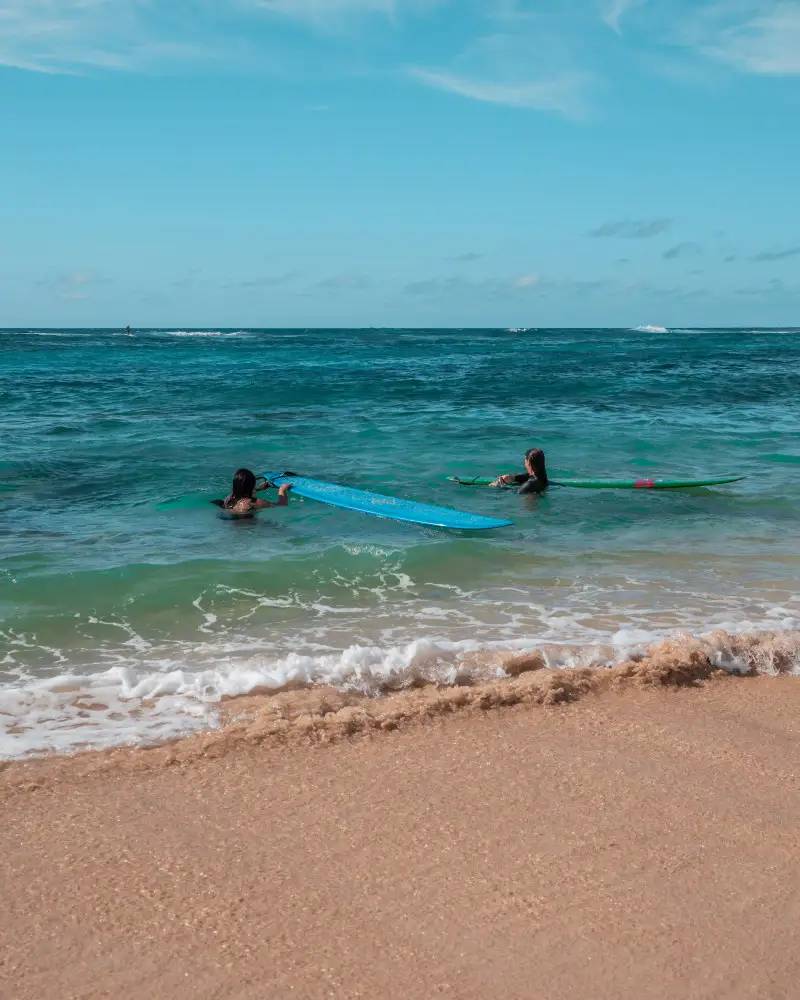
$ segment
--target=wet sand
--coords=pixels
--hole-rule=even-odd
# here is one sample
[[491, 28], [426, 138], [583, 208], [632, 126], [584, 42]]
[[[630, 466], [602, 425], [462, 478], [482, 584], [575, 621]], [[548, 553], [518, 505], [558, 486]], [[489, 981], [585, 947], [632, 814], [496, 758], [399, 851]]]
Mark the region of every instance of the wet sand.
[[[264, 724], [258, 698], [235, 706], [246, 718], [226, 731], [151, 750], [127, 750], [9, 765], [0, 773], [3, 824], [0, 828], [0, 995], [23, 1000], [58, 998], [419, 998], [597, 1000], [628, 998], [787, 998], [797, 996], [800, 960], [796, 946], [800, 913], [800, 680], [790, 677], [685, 677], [677, 689], [622, 679], [561, 696], [549, 671], [504, 682], [504, 689], [545, 693], [518, 698], [476, 697], [441, 711], [388, 713], [375, 725], [358, 724], [359, 707], [328, 705], [331, 726], [316, 732], [312, 712], [295, 713], [293, 725]], [[418, 691], [398, 698], [407, 704], [435, 696]]]

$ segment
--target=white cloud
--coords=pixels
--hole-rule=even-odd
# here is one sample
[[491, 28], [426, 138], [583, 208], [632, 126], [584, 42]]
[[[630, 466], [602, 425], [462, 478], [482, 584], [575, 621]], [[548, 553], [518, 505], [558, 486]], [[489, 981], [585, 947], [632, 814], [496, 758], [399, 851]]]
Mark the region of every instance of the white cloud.
[[671, 260], [689, 256], [694, 256], [702, 253], [702, 249], [698, 243], [691, 241], [684, 241], [669, 248], [662, 253], [662, 257], [667, 260]]
[[402, 12], [426, 11], [449, 1], [447, 0], [237, 0], [241, 5], [304, 23], [314, 28], [325, 29], [335, 28], [357, 17], [379, 16], [389, 21], [395, 21]]
[[87, 270], [71, 272], [64, 276], [63, 281], [69, 285], [79, 287], [88, 285], [97, 282], [99, 279], [95, 272]]
[[511, 30], [503, 30], [474, 36], [443, 65], [412, 65], [407, 71], [418, 83], [472, 100], [511, 107], [552, 112], [579, 119], [585, 115], [590, 90], [598, 81], [585, 68], [585, 60], [579, 55], [572, 32], [566, 29], [560, 17], [556, 26], [552, 17], [527, 16]]
[[[313, 28], [334, 27], [355, 16], [379, 16], [390, 23], [402, 12], [427, 11], [447, 0], [213, 0], [193, 0], [176, 4], [173, 0], [0, 0], [0, 65], [44, 73], [79, 73], [89, 69], [142, 71], [155, 66], [170, 67], [177, 61], [208, 60], [225, 56], [240, 64], [247, 55], [256, 56], [251, 28], [256, 24], [274, 24], [278, 18], [291, 19]], [[264, 66], [264, 46], [257, 51], [258, 64]], [[226, 23], [226, 33], [220, 33], [219, 24]], [[272, 51], [270, 61], [280, 58]]]
[[109, 280], [90, 269], [83, 269], [54, 275], [50, 274], [37, 282], [38, 286], [47, 289], [58, 298], [65, 301], [82, 301], [90, 298], [90, 292], [100, 285], [108, 284]]
[[235, 288], [250, 289], [275, 287], [286, 284], [297, 277], [296, 272], [287, 271], [282, 273], [261, 276], [253, 278], [248, 278], [226, 283], [221, 287], [228, 288]]
[[358, 273], [340, 273], [319, 281], [315, 287], [331, 290], [363, 290], [369, 288], [372, 283], [370, 278], [365, 275]]
[[523, 274], [513, 278], [466, 278], [460, 275], [448, 277], [433, 277], [410, 282], [402, 288], [406, 294], [427, 298], [439, 298], [477, 296], [484, 300], [488, 298], [506, 300], [510, 298], [519, 299], [517, 292], [531, 292], [538, 297], [558, 293], [590, 295], [614, 284], [606, 279], [551, 278], [541, 277], [537, 274]]
[[767, 75], [800, 75], [800, 3], [795, 0], [779, 0], [775, 2], [746, 4], [746, 14], [741, 4], [715, 4], [707, 9], [706, 15], [694, 29], [697, 47], [703, 54], [732, 66], [744, 72]]
[[260, 0], [256, 5], [268, 11], [288, 17], [314, 23], [321, 23], [337, 17], [350, 14], [382, 14], [390, 17], [396, 12], [396, 0]]
[[773, 262], [800, 255], [800, 246], [793, 246], [788, 248], [771, 251], [763, 251], [754, 255], [751, 259], [757, 262]]
[[186, 40], [192, 33], [187, 27], [189, 21], [172, 29], [173, 38], [158, 29], [158, 16], [165, 8], [158, 2], [148, 3], [141, 0], [0, 0], [0, 65], [43, 73], [77, 73], [87, 69], [119, 70], [144, 68], [157, 62], [205, 57], [211, 54], [211, 49]]
[[622, 18], [628, 11], [634, 7], [642, 5], [647, 0], [605, 0], [602, 12], [602, 18], [608, 26], [617, 33], [621, 33], [620, 23]]
[[665, 232], [671, 227], [672, 220], [668, 218], [653, 218], [655, 219], [634, 220], [630, 219], [610, 221], [603, 224], [596, 228], [589, 231], [587, 235], [596, 238], [611, 238], [644, 239], [653, 237]]
[[565, 73], [544, 80], [510, 82], [473, 78], [444, 71], [413, 67], [408, 70], [415, 79], [428, 86], [479, 101], [515, 107], [558, 112], [569, 117], [580, 117], [584, 112], [583, 90], [589, 79], [587, 75], [576, 73]]

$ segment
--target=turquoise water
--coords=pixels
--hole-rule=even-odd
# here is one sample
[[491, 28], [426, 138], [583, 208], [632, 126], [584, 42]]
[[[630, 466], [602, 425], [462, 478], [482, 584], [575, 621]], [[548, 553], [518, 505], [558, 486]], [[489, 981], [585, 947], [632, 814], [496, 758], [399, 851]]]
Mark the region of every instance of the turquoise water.
[[[115, 330], [0, 330], [0, 727], [4, 727], [3, 753], [155, 739], [210, 722], [220, 696], [293, 683], [335, 682], [375, 693], [422, 678], [448, 682], [497, 672], [499, 650], [541, 647], [552, 664], [606, 663], [673, 631], [795, 629], [800, 621], [798, 536], [800, 453], [800, 337], [795, 330], [688, 330], [663, 333], [609, 330], [147, 330], [128, 338]], [[276, 468], [513, 520], [513, 527], [473, 536], [370, 518], [293, 498], [288, 509], [266, 511], [250, 522], [223, 522], [212, 505], [159, 507], [186, 494], [224, 496], [237, 466]], [[726, 487], [666, 493], [553, 489], [540, 498], [454, 486], [445, 476], [515, 471], [532, 445], [544, 447], [551, 472], [586, 477], [689, 477], [740, 472], [749, 478]]]

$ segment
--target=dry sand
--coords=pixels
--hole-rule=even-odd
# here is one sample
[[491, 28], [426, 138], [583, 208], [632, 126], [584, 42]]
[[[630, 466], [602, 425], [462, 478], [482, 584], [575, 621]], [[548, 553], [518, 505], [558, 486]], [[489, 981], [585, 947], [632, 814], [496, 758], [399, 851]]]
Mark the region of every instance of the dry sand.
[[128, 750], [7, 766], [0, 774], [3, 824], [0, 833], [0, 995], [17, 1000], [80, 998], [488, 998], [565, 1000], [637, 998], [793, 998], [800, 995], [800, 854], [800, 680], [787, 677], [719, 678], [700, 668], [688, 687], [643, 686], [630, 670], [598, 685], [578, 674], [565, 694], [557, 676], [540, 671], [469, 694], [416, 692], [385, 699], [378, 718], [317, 691], [314, 707], [275, 714], [276, 699], [236, 703], [246, 718], [224, 731], [155, 750]]

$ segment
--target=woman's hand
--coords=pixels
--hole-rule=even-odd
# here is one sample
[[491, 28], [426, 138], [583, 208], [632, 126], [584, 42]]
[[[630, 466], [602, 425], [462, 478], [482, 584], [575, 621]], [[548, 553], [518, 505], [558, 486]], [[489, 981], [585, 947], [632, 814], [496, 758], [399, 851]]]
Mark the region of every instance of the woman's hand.
[[279, 497], [284, 497], [291, 489], [293, 484], [289, 483], [283, 483], [279, 488], [278, 493]]
[[496, 487], [504, 486], [509, 484], [513, 480], [513, 476], [510, 474], [504, 474], [499, 476], [495, 481], [491, 483], [491, 486]]

